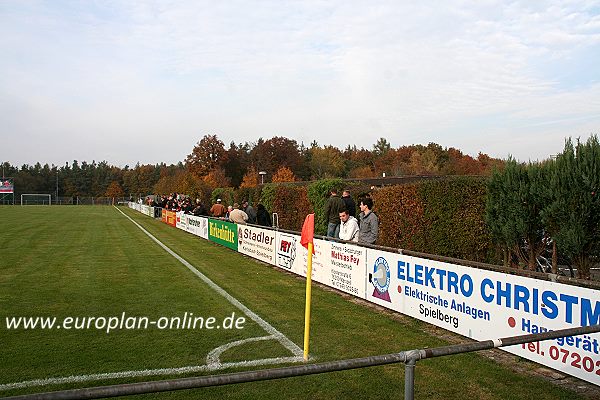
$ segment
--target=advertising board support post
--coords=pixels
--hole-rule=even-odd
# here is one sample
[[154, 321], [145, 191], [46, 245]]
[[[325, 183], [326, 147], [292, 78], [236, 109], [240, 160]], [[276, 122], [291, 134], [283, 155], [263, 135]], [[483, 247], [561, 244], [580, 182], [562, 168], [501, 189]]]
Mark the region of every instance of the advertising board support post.
[[311, 301], [311, 291], [312, 269], [312, 257], [314, 249], [313, 250], [314, 242], [313, 244], [314, 232], [314, 214], [310, 214], [306, 216], [302, 229], [301, 240], [301, 245], [308, 250], [307, 266], [306, 287], [305, 316], [304, 347], [304, 360], [308, 362], [309, 354], [309, 341], [310, 323]]

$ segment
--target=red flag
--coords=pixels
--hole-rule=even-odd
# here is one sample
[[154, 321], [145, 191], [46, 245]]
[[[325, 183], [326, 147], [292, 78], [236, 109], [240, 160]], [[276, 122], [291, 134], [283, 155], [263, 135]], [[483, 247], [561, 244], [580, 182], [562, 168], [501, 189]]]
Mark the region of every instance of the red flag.
[[[308, 244], [311, 243], [314, 245], [313, 239], [314, 235], [314, 214], [308, 214], [305, 219], [302, 229], [301, 238], [301, 245], [308, 249]], [[313, 255], [314, 253], [314, 246], [313, 247]]]

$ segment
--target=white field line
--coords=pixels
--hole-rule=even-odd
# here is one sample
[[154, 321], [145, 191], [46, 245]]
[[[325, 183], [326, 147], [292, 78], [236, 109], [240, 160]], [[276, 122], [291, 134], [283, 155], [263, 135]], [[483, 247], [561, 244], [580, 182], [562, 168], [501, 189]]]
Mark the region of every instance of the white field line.
[[[153, 240], [211, 287], [258, 324], [271, 335], [268, 336], [249, 338], [228, 343], [212, 350], [207, 356], [207, 364], [201, 365], [172, 368], [150, 369], [103, 373], [39, 379], [4, 384], [0, 384], [0, 391], [28, 388], [31, 387], [61, 384], [80, 383], [102, 380], [125, 378], [171, 375], [176, 375], [206, 371], [215, 371], [238, 367], [246, 367], [290, 363], [303, 362], [303, 352], [299, 347], [252, 311], [217, 285], [211, 280], [157, 239], [132, 219], [121, 211], [116, 209]], [[236, 346], [251, 342], [263, 341], [265, 340], [277, 340], [285, 347], [292, 352], [293, 356], [224, 363], [220, 363], [220, 355], [225, 351]]]
[[39, 379], [19, 382], [6, 384], [0, 384], [0, 391], [28, 388], [38, 386], [43, 386], [60, 384], [83, 383], [94, 381], [124, 378], [143, 377], [171, 375], [176, 375], [206, 371], [214, 371], [237, 367], [243, 367], [258, 366], [270, 364], [278, 364], [300, 362], [304, 359], [301, 357], [281, 357], [279, 358], [274, 358], [246, 361], [225, 363], [221, 364], [189, 366], [176, 368], [153, 369], [103, 373], [52, 378]]
[[248, 338], [236, 341], [231, 342], [218, 347], [212, 350], [207, 356], [207, 367], [210, 369], [218, 369], [218, 367], [222, 365], [220, 358], [221, 354], [228, 350], [232, 348], [246, 343], [262, 341], [276, 339], [272, 336], [266, 336], [260, 337]]
[[148, 236], [166, 251], [175, 258], [206, 283], [210, 287], [222, 296], [229, 302], [237, 308], [241, 310], [244, 314], [254, 321], [277, 340], [285, 347], [292, 352], [293, 356], [303, 356], [303, 350], [284, 335], [255, 313], [216, 284], [209, 278], [203, 274], [188, 262], [160, 241], [135, 221], [120, 210], [116, 206], [112, 206], [119, 212], [127, 218]]

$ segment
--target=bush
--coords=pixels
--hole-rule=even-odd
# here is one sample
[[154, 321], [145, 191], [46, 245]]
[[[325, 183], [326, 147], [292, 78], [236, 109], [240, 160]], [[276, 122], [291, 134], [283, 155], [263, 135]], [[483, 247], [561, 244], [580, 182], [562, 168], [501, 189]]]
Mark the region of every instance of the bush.
[[226, 206], [231, 205], [235, 202], [234, 197], [234, 189], [230, 187], [225, 188], [217, 188], [212, 191], [211, 197], [212, 203], [215, 203], [218, 198], [222, 198], [222, 204]]
[[298, 231], [301, 231], [306, 215], [313, 213], [307, 195], [307, 188], [304, 186], [293, 186], [284, 184], [277, 186], [275, 199], [273, 205], [272, 211], [278, 214], [280, 228]]
[[263, 185], [261, 194], [259, 202], [263, 204], [269, 213], [273, 208], [274, 200], [275, 200], [277, 184], [269, 183], [264, 185]]

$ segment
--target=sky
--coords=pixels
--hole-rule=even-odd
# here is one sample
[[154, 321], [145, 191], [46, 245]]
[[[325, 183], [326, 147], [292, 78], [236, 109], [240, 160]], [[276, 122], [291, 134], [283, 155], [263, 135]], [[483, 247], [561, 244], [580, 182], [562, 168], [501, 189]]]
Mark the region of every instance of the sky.
[[39, 162], [60, 165], [74, 160], [105, 161], [116, 166], [181, 162], [205, 134], [216, 134], [226, 145], [285, 135], [299, 143], [370, 148], [383, 136], [395, 147], [434, 142], [475, 156], [480, 152], [499, 158], [514, 157], [522, 161], [544, 160], [562, 151], [566, 137], [585, 139], [600, 132], [600, 4], [596, 1], [382, 1], [267, 1], [122, 1], [0, 0], [0, 160], [16, 165]]

